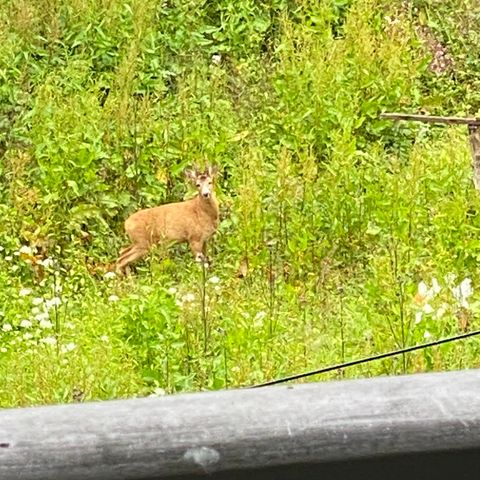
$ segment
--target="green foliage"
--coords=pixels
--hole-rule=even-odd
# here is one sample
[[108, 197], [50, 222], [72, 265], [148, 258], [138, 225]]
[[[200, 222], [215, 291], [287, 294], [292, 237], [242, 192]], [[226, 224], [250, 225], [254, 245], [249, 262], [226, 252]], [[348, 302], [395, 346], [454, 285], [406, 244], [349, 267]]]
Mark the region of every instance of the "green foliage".
[[451, 0], [443, 2], [437, 2], [432, 9], [429, 2], [419, 1], [414, 2], [413, 13], [418, 19], [418, 23], [423, 26], [423, 35], [429, 56], [430, 64], [436, 75], [424, 76], [424, 81], [429, 97], [424, 106], [430, 110], [439, 109], [444, 112], [477, 115], [480, 110], [480, 83], [478, 77], [475, 73], [480, 66], [480, 61], [478, 54], [479, 32], [474, 26], [480, 19], [480, 12], [477, 2], [470, 0]]
[[[473, 0], [433, 2], [271, 0], [234, 2], [109, 0], [20, 1], [0, 5], [0, 216], [0, 350], [0, 406], [23, 405], [238, 386], [444, 336], [475, 325], [478, 308], [478, 195], [473, 189], [466, 131], [460, 127], [442, 128], [411, 123], [397, 124], [378, 118], [383, 110], [478, 115], [478, 39], [475, 27], [480, 11]], [[195, 264], [184, 245], [152, 252], [127, 279], [108, 274], [125, 239], [121, 225], [131, 211], [189, 197], [182, 170], [193, 164], [217, 163], [221, 172], [217, 187], [223, 220], [209, 248], [213, 263], [207, 272]], [[331, 374], [329, 378], [469, 367], [478, 365], [478, 348], [473, 341]], [[447, 53], [435, 57], [438, 45]]]

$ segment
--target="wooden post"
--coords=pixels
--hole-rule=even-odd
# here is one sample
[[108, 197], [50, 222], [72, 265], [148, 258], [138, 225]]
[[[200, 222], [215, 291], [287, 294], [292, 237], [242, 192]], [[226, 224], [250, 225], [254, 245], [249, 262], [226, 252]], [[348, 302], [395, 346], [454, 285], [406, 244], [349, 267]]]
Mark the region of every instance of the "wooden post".
[[433, 116], [413, 114], [393, 113], [384, 113], [379, 116], [384, 119], [397, 120], [418, 121], [426, 123], [457, 124], [456, 125], [464, 124], [468, 126], [469, 131], [472, 155], [473, 181], [476, 189], [480, 191], [480, 118], [472, 118]]
[[470, 138], [472, 158], [473, 172], [474, 177], [473, 179], [476, 190], [480, 190], [480, 128], [478, 125], [470, 124], [468, 125]]
[[480, 469], [480, 369], [457, 372], [426, 374], [252, 389], [211, 392], [150, 398], [6, 410], [0, 410], [0, 480], [155, 480], [167, 479], [252, 480], [342, 479], [397, 480], [429, 478], [473, 478]]

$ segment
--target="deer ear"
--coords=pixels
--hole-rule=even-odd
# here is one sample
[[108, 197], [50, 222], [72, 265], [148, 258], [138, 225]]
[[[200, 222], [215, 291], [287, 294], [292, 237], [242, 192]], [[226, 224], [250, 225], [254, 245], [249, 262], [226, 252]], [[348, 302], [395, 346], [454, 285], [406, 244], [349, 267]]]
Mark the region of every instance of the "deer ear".
[[208, 166], [207, 171], [208, 176], [212, 178], [218, 173], [218, 167], [216, 166]]
[[196, 180], [197, 175], [196, 170], [188, 169], [186, 170], [185, 171], [185, 177], [189, 180], [193, 182]]

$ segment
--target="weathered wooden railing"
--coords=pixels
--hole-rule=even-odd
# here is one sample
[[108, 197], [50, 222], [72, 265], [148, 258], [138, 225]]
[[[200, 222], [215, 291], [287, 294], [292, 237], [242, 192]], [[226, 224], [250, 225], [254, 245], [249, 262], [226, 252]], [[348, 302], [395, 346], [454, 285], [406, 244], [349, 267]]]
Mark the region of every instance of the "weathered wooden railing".
[[470, 117], [460, 117], [438, 116], [434, 116], [418, 114], [394, 113], [384, 113], [379, 116], [384, 119], [395, 120], [414, 121], [426, 123], [458, 125], [467, 125], [470, 139], [474, 185], [477, 190], [480, 190], [480, 118]]
[[213, 392], [152, 398], [8, 410], [0, 410], [0, 479], [46, 479], [51, 480], [196, 478], [203, 476], [214, 479], [377, 479], [476, 478], [480, 464], [480, 370], [288, 386]]

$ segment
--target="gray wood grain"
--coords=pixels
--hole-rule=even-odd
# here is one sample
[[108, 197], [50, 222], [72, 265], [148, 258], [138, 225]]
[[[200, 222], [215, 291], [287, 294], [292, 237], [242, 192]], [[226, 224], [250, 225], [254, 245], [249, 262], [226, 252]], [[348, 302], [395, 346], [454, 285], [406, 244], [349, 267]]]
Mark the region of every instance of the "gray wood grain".
[[[416, 474], [425, 469], [441, 478], [451, 468], [455, 468], [457, 478], [462, 478], [462, 468], [480, 466], [480, 370], [360, 380], [201, 393], [151, 398], [7, 410], [0, 410], [0, 478], [12, 480], [65, 479], [159, 479], [176, 477], [189, 478], [206, 475], [210, 478], [363, 478], [399, 478], [399, 473], [413, 467]], [[385, 467], [391, 471], [387, 477], [383, 474]]]

